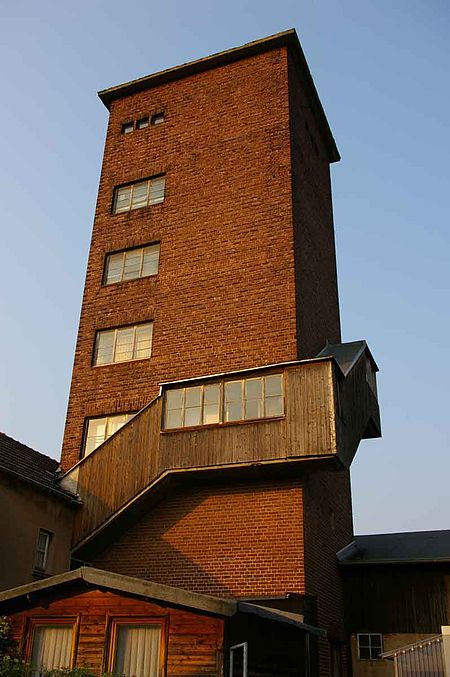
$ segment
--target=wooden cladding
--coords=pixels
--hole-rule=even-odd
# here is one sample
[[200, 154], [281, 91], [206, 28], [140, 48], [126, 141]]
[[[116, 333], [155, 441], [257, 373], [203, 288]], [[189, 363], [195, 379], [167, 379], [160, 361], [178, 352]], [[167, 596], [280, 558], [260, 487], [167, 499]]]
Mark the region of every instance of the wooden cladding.
[[[347, 436], [346, 426], [337, 422], [338, 390], [338, 369], [332, 360], [321, 360], [284, 367], [283, 373], [285, 408], [282, 417], [172, 430], [162, 430], [164, 396], [158, 397], [96, 451], [84, 460], [67, 476], [67, 481], [78, 473], [78, 492], [84, 505], [75, 518], [73, 542], [77, 544], [135, 496], [168, 471], [239, 465], [338, 455], [337, 429], [341, 437]], [[349, 455], [355, 444], [354, 435], [349, 443], [343, 445]], [[355, 395], [354, 406], [358, 408], [359, 388], [354, 386]], [[367, 417], [364, 411], [360, 416], [361, 421]], [[369, 390], [364, 379], [363, 386]]]

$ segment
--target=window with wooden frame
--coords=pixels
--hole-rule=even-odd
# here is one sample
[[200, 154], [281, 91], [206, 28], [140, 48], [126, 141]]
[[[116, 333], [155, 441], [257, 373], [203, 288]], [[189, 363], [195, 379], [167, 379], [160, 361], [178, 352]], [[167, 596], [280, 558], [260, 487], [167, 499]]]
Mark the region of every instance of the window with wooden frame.
[[165, 661], [165, 626], [161, 619], [120, 618], [111, 620], [110, 644], [107, 668], [108, 672], [126, 677], [163, 677]]
[[42, 671], [63, 668], [72, 668], [78, 623], [78, 618], [34, 618], [30, 619], [27, 631], [27, 636], [25, 656], [26, 661], [32, 665], [31, 677], [39, 677]]
[[240, 379], [167, 390], [165, 397], [165, 428], [170, 429], [213, 424], [227, 423], [239, 421], [282, 416], [284, 412], [283, 381], [283, 374], [272, 374], [270, 375]]
[[44, 529], [39, 529], [37, 542], [35, 554], [35, 559], [34, 566], [35, 570], [40, 571], [45, 571], [47, 565], [48, 557], [50, 546], [51, 539], [53, 534], [51, 532]]
[[364, 660], [379, 660], [383, 651], [383, 639], [381, 633], [357, 633], [358, 658]]
[[132, 413], [118, 414], [101, 417], [90, 418], [86, 419], [85, 436], [84, 434], [83, 456], [87, 456], [122, 427], [135, 416], [135, 412]]
[[128, 185], [115, 188], [114, 192], [113, 209], [114, 214], [121, 213], [164, 202], [165, 188], [165, 175], [160, 175], [143, 181], [139, 181]]
[[105, 261], [104, 284], [109, 285], [145, 277], [156, 275], [158, 271], [160, 246], [156, 244], [128, 249], [114, 253], [107, 254]]
[[150, 358], [152, 346], [153, 322], [149, 322], [140, 324], [97, 331], [94, 356], [94, 366], [106, 365], [136, 360]]

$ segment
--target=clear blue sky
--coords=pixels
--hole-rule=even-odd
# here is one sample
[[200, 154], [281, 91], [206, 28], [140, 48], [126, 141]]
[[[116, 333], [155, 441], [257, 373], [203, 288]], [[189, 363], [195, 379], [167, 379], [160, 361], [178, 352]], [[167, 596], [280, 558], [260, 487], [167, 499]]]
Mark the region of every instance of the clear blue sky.
[[98, 90], [295, 26], [343, 159], [332, 170], [343, 340], [366, 339], [380, 367], [379, 388], [384, 438], [362, 442], [352, 469], [356, 532], [450, 528], [449, 367], [447, 340], [450, 330], [449, 308], [450, 6], [446, 0], [317, 0], [177, 1], [123, 3], [116, 0], [41, 1], [0, 2], [1, 109], [0, 201], [2, 206], [1, 235], [0, 429], [50, 456], [59, 457], [82, 291], [108, 113], [96, 96]]

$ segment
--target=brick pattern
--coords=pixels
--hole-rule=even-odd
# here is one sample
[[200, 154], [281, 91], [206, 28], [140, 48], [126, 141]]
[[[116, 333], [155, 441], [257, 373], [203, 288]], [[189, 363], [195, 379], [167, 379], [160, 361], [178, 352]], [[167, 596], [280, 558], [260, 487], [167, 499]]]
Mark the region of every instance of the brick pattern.
[[298, 481], [254, 483], [237, 484], [233, 482], [218, 485], [194, 487], [167, 498], [138, 521], [92, 562], [93, 566], [203, 593], [226, 597], [241, 596], [277, 596], [289, 591], [304, 593], [302, 489]]
[[[160, 381], [249, 367], [293, 359], [297, 356], [292, 224], [286, 52], [279, 49], [145, 91], [115, 102], [111, 108], [75, 356], [62, 459], [63, 468], [71, 467], [79, 458], [84, 417], [139, 409], [156, 395]], [[136, 323], [154, 319], [153, 353], [150, 360], [91, 368], [95, 330]], [[105, 253], [156, 241], [161, 243], [159, 276], [107, 286], [101, 286]], [[161, 173], [166, 172], [166, 194], [164, 203], [116, 215], [111, 214], [113, 186]], [[119, 133], [122, 122], [165, 109], [165, 123], [125, 135]]]
[[[317, 625], [328, 630], [331, 638], [339, 642], [344, 642], [344, 608], [342, 576], [337, 563], [336, 554], [339, 550], [352, 541], [353, 532], [350, 480], [349, 470], [322, 470], [318, 472], [312, 472], [304, 479], [304, 551], [305, 583], [306, 593], [317, 597]], [[321, 675], [329, 675], [329, 646], [323, 642], [320, 646], [320, 655]], [[343, 654], [345, 669], [347, 657]]]

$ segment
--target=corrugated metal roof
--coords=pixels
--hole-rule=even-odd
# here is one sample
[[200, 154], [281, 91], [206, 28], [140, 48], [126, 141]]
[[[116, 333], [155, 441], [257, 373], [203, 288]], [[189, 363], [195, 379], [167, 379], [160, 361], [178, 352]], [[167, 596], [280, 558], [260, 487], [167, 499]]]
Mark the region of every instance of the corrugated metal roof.
[[60, 487], [56, 480], [59, 466], [58, 461], [43, 454], [12, 438], [0, 431], [0, 471], [26, 482], [32, 484], [41, 490], [53, 493], [65, 499], [72, 501], [76, 500], [74, 495]]
[[450, 561], [450, 530], [426, 531], [355, 536], [354, 541], [337, 553], [337, 557], [340, 563], [344, 565], [420, 562], [445, 562]]

